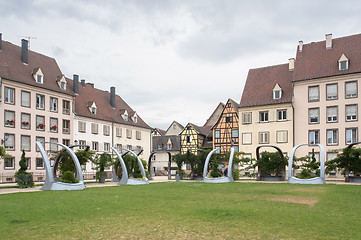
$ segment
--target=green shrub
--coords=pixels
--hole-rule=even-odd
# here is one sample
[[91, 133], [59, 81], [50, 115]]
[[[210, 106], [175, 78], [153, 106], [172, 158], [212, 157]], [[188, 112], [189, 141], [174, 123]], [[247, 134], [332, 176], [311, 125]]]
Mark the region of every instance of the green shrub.
[[16, 181], [19, 188], [23, 188], [34, 187], [34, 183], [32, 174], [30, 173], [17, 171], [15, 174]]
[[232, 171], [233, 179], [235, 180], [239, 180], [239, 174], [240, 176], [238, 169], [233, 169]]
[[79, 181], [79, 180], [75, 178], [74, 173], [71, 171], [67, 171], [63, 173], [62, 178], [58, 180], [58, 181], [66, 183], [78, 183]]
[[210, 176], [214, 178], [221, 177], [222, 174], [221, 173], [219, 168], [217, 167], [219, 166], [216, 158], [214, 158], [212, 162], [212, 166]]

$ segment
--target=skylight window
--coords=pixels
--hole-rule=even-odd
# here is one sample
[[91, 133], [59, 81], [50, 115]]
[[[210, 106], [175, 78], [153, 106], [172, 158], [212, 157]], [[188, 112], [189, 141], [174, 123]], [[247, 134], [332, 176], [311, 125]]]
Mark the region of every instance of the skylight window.
[[281, 99], [282, 95], [282, 90], [279, 84], [278, 83], [274, 86], [273, 91], [273, 99], [276, 100]]
[[349, 67], [349, 59], [344, 55], [346, 54], [342, 54], [338, 61], [339, 65], [339, 70], [342, 71], [347, 70]]

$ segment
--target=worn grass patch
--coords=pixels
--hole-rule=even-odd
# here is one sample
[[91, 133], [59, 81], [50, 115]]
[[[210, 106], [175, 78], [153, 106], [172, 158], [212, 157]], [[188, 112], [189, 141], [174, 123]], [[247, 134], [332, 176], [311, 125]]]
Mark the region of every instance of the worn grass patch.
[[158, 183], [140, 186], [120, 186], [96, 188], [90, 188], [80, 191], [48, 191], [10, 194], [0, 195], [0, 231], [2, 239], [358, 239], [361, 234], [361, 228], [359, 223], [361, 195], [361, 186], [333, 185], [316, 185], [310, 186], [286, 184], [239, 183], [207, 184], [197, 182], [181, 183]]

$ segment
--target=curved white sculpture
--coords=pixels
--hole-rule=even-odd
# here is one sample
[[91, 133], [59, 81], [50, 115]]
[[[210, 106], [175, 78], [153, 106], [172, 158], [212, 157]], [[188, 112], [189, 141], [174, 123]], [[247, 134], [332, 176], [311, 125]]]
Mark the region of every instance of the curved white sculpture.
[[[46, 171], [46, 179], [44, 184], [41, 189], [42, 190], [81, 190], [85, 188], [81, 167], [77, 157], [72, 150], [68, 147], [62, 144], [53, 142], [36, 142], [36, 144], [39, 149], [42, 156]], [[76, 175], [79, 181], [78, 183], [69, 183], [57, 182], [54, 177], [53, 169], [51, 166], [47, 155], [42, 144], [42, 143], [46, 143], [59, 145], [63, 148], [69, 153], [71, 157], [74, 162], [76, 169]]]
[[[234, 149], [232, 146], [228, 165], [228, 169], [227, 176], [216, 178], [209, 178], [207, 177], [208, 171], [208, 167], [210, 159], [212, 155], [215, 151], [219, 150], [221, 149], [215, 149], [210, 152], [207, 156], [204, 166], [203, 177], [203, 182], [212, 183], [217, 183], [234, 182], [233, 175], [232, 176], [233, 163]], [[228, 148], [221, 148], [224, 149], [230, 149]]]
[[144, 167], [141, 160], [139, 158], [134, 152], [128, 149], [121, 149], [127, 151], [137, 158], [138, 163], [140, 168], [143, 179], [133, 179], [128, 177], [128, 174], [127, 169], [125, 163], [121, 155], [115, 148], [111, 147], [111, 148], [115, 153], [117, 156], [122, 168], [122, 177], [120, 181], [119, 180], [118, 185], [138, 185], [149, 184], [149, 181], [145, 173]]
[[[299, 144], [292, 149], [289, 159], [288, 172], [288, 183], [303, 184], [325, 184], [325, 151], [323, 145], [319, 144]], [[293, 158], [295, 154], [295, 151], [302, 146], [318, 146], [320, 150], [320, 177], [316, 177], [309, 179], [300, 179], [292, 176], [292, 172]]]

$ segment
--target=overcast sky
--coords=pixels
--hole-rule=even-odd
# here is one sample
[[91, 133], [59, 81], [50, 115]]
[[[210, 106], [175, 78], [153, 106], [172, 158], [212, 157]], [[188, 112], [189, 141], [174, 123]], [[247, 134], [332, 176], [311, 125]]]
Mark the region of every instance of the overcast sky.
[[306, 43], [324, 40], [327, 33], [332, 33], [334, 38], [361, 33], [361, 3], [357, 1], [296, 1], [188, 0], [134, 0], [130, 1], [112, 0], [33, 0], [0, 0], [0, 30], [4, 40], [20, 45], [22, 35], [30, 37], [30, 49], [56, 59], [63, 73], [71, 79], [74, 73], [103, 90], [109, 90], [111, 86], [116, 86], [116, 91], [150, 126], [166, 129], [174, 119], [184, 125], [189, 122], [202, 126], [220, 102], [226, 102], [229, 97], [239, 103], [249, 69], [286, 63], [295, 56], [298, 41], [302, 39]]

